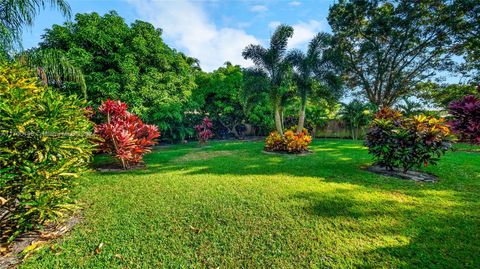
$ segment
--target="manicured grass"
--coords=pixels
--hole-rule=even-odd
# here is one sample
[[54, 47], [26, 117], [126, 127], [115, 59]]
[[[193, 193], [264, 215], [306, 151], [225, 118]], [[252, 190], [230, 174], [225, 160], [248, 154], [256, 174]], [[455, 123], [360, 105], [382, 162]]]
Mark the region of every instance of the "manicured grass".
[[[22, 268], [153, 268], [157, 267], [220, 268], [248, 267], [255, 268], [290, 268], [294, 267], [359, 268], [397, 267], [420, 268], [480, 268], [480, 153], [449, 152], [436, 167], [425, 168], [441, 178], [440, 183], [424, 184], [379, 176], [361, 169], [372, 161], [361, 143], [344, 140], [316, 140], [312, 147], [314, 154], [306, 156], [279, 156], [262, 154], [262, 142], [248, 142], [212, 143], [210, 147], [200, 148], [193, 144], [175, 146], [159, 149], [147, 156], [148, 170], [117, 173], [91, 173], [81, 180], [78, 196], [84, 207], [84, 221], [53, 248], [46, 248], [25, 262]], [[103, 246], [99, 254], [94, 251], [101, 242]]]

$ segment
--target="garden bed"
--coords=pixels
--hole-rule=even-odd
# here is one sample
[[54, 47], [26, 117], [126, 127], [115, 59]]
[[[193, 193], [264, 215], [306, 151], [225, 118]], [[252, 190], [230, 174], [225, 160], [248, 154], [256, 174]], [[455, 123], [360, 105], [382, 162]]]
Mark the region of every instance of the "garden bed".
[[369, 166], [367, 169], [368, 171], [385, 176], [393, 177], [406, 180], [412, 180], [418, 182], [428, 182], [432, 183], [438, 181], [438, 177], [428, 173], [419, 171], [415, 171], [409, 170], [411, 171], [404, 172], [400, 169], [395, 169], [392, 171], [388, 170], [384, 167], [376, 165], [372, 166]]
[[278, 151], [269, 151], [263, 150], [262, 152], [266, 154], [277, 155], [282, 155], [299, 156], [304, 156], [308, 155], [313, 154], [313, 151], [307, 150], [308, 151], [296, 152]]

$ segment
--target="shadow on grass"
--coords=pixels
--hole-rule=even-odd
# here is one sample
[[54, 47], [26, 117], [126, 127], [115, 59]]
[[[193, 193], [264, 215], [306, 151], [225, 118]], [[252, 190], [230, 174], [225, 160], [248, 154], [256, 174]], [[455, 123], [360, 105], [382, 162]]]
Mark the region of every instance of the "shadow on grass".
[[[362, 264], [355, 265], [356, 268], [368, 268], [389, 267], [400, 264], [407, 268], [424, 268], [428, 264], [432, 268], [480, 268], [480, 256], [471, 254], [480, 252], [480, 235], [479, 230], [480, 218], [478, 216], [464, 214], [472, 209], [462, 205], [456, 206], [447, 211], [432, 210], [432, 208], [410, 207], [394, 201], [382, 199], [374, 201], [363, 201], [355, 198], [357, 194], [355, 190], [343, 190], [334, 194], [330, 192], [323, 193], [317, 192], [299, 192], [291, 196], [292, 199], [302, 201], [300, 208], [312, 217], [328, 218], [335, 223], [338, 218], [343, 230], [348, 230], [353, 236], [360, 235], [367, 235], [366, 241], [371, 236], [378, 240], [384, 240], [386, 245], [393, 245], [357, 253], [363, 260]], [[349, 227], [349, 223], [355, 223]]]

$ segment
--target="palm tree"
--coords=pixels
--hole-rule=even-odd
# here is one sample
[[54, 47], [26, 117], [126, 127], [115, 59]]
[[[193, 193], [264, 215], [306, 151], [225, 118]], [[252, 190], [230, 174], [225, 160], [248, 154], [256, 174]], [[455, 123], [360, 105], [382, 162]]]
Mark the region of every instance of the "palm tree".
[[242, 54], [245, 59], [251, 59], [255, 65], [254, 70], [253, 71], [268, 78], [269, 84], [269, 96], [274, 109], [276, 131], [283, 135], [282, 110], [282, 99], [285, 88], [282, 84], [288, 72], [290, 66], [286, 59], [288, 39], [293, 36], [293, 27], [286, 25], [279, 25], [272, 35], [269, 48], [265, 48], [259, 45], [255, 45], [251, 44], [244, 49]]
[[294, 79], [297, 85], [298, 94], [301, 100], [298, 123], [297, 128], [297, 132], [301, 132], [304, 127], [306, 114], [305, 113], [308, 95], [311, 93], [315, 83], [319, 84], [324, 93], [326, 99], [336, 97], [341, 91], [342, 87], [337, 68], [339, 66], [336, 61], [337, 58], [331, 49], [331, 36], [326, 33], [318, 33], [310, 42], [306, 54], [298, 49], [293, 50], [289, 52], [286, 58], [295, 68], [295, 75]]
[[21, 35], [25, 27], [31, 27], [40, 10], [48, 6], [56, 8], [65, 16], [70, 17], [71, 13], [70, 5], [64, 0], [2, 0], [0, 3], [0, 51], [7, 53], [15, 47], [21, 47]]
[[76, 67], [61, 50], [53, 49], [34, 49], [32, 50], [28, 50], [21, 53], [16, 57], [17, 62], [37, 70], [37, 74], [44, 84], [58, 87], [60, 88], [65, 81], [74, 82], [79, 84], [81, 90], [84, 98], [86, 99], [87, 97], [86, 85], [83, 73], [80, 68]]
[[342, 118], [350, 130], [353, 140], [357, 140], [360, 134], [360, 129], [368, 124], [374, 114], [371, 112], [375, 110], [372, 104], [366, 103], [356, 99], [355, 99], [348, 103], [342, 103], [342, 108], [340, 114]]

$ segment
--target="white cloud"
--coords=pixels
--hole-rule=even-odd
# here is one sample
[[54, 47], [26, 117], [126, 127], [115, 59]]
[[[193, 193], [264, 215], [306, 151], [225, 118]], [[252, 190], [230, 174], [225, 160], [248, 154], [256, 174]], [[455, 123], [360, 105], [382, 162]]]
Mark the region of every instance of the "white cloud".
[[[291, 26], [294, 28], [294, 33], [293, 37], [289, 40], [288, 45], [289, 48], [304, 48], [311, 40], [317, 33], [323, 30], [323, 24], [316, 20], [311, 20], [307, 22], [300, 22]], [[280, 21], [271, 21], [268, 26], [272, 30], [278, 27], [281, 23]]]
[[298, 1], [292, 1], [288, 3], [290, 6], [300, 6], [302, 3]]
[[279, 21], [273, 21], [269, 23], [268, 27], [273, 30], [276, 29], [280, 24], [281, 26], [281, 22]]
[[250, 66], [252, 62], [244, 60], [241, 54], [243, 49], [251, 43], [257, 44], [261, 43], [252, 35], [247, 34], [244, 30], [230, 27], [219, 28], [213, 22], [208, 19], [207, 15], [198, 2], [190, 0], [164, 1], [146, 0], [125, 0], [134, 7], [143, 20], [149, 21], [157, 27], [162, 28], [164, 39], [171, 40], [175, 46], [190, 56], [199, 59], [202, 69], [207, 71], [211, 71], [221, 66], [227, 61], [244, 66]]
[[304, 23], [306, 22], [301, 22], [297, 24], [293, 25], [294, 30], [294, 34], [290, 41], [289, 42], [289, 47], [293, 48], [300, 47], [301, 47], [308, 43], [316, 34], [322, 30], [322, 25], [319, 21], [313, 20], [308, 21], [310, 22]]
[[268, 11], [268, 8], [266, 6], [262, 5], [255, 5], [253, 6], [252, 6], [250, 10], [253, 12], [264, 12]]

